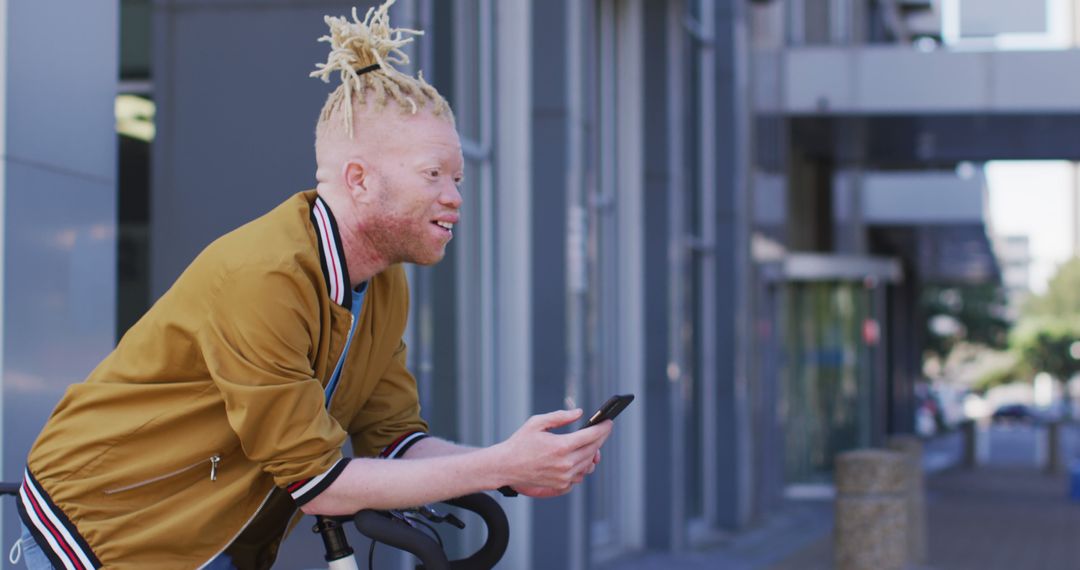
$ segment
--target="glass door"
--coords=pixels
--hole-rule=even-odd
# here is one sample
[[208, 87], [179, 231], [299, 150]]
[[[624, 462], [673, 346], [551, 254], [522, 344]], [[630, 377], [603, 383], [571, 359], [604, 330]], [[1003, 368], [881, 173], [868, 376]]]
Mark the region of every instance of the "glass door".
[[785, 470], [787, 483], [822, 483], [831, 481], [835, 456], [843, 451], [870, 446], [872, 441], [873, 377], [873, 348], [880, 332], [875, 328], [873, 291], [860, 283], [844, 282], [792, 282], [783, 287], [786, 327], [784, 384], [782, 403], [785, 438]]

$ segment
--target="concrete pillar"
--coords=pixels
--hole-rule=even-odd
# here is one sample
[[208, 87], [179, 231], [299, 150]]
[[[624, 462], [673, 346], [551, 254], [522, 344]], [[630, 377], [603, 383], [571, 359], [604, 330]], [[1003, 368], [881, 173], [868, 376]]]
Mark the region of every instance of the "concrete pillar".
[[909, 486], [907, 495], [908, 531], [908, 561], [915, 564], [925, 564], [927, 557], [927, 535], [925, 497], [925, 480], [923, 468], [923, 443], [918, 437], [910, 435], [902, 435], [889, 438], [888, 449], [904, 454], [908, 473]]
[[975, 468], [978, 463], [977, 455], [978, 451], [977, 441], [978, 435], [977, 421], [969, 419], [961, 423], [961, 432], [963, 435], [963, 444], [962, 465], [966, 468]]
[[907, 530], [907, 509], [908, 471], [905, 456], [898, 452], [868, 449], [843, 453], [837, 457], [835, 478], [837, 493], [835, 508], [834, 561], [836, 570], [901, 570], [905, 565], [908, 547]]
[[1047, 424], [1047, 451], [1045, 469], [1048, 474], [1055, 474], [1063, 471], [1061, 452], [1061, 430], [1062, 422], [1058, 421], [1053, 421]]

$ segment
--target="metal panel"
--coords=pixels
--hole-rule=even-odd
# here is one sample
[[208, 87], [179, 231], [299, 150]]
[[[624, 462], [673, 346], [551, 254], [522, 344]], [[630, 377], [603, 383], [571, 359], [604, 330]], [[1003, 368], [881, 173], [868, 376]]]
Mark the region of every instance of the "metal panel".
[[[871, 172], [862, 174], [862, 196], [863, 223], [870, 224], [982, 223], [986, 220], [985, 181], [980, 174], [964, 179], [954, 171], [938, 172]], [[836, 177], [844, 177], [846, 173], [841, 172]]]
[[[851, 79], [855, 89], [855, 102], [866, 111], [886, 111], [898, 108], [938, 111], [982, 107], [990, 104], [988, 55], [975, 53], [925, 53], [908, 49], [864, 47], [856, 51], [855, 76]], [[836, 62], [841, 64], [846, 57]]]
[[[856, 104], [854, 83], [855, 79], [851, 71], [855, 64], [856, 51], [837, 48], [806, 48], [788, 49], [782, 56], [780, 65], [785, 73], [780, 82], [785, 88], [782, 110], [794, 113], [827, 113], [852, 108]], [[759, 102], [764, 111], [772, 110], [771, 101], [767, 99]]]
[[[3, 402], [4, 480], [19, 480], [29, 447], [68, 385], [81, 382], [94, 366], [109, 353], [113, 345], [115, 320], [115, 186], [14, 163], [7, 163], [5, 180], [4, 321]], [[4, 501], [6, 545], [17, 538], [13, 501]]]
[[[642, 36], [646, 33], [642, 0], [624, 0], [619, 23], [621, 28], [620, 49], [622, 60], [618, 79], [620, 95], [618, 105], [620, 147], [617, 156], [620, 185], [617, 212], [620, 244], [619, 293], [620, 330], [618, 334], [619, 374], [620, 388], [626, 392], [642, 393], [645, 381], [643, 371], [643, 348], [646, 342], [643, 237], [641, 227], [644, 221], [643, 117], [645, 112], [644, 97], [640, 86], [646, 79]], [[618, 454], [617, 463], [608, 465], [607, 469], [618, 468], [622, 498], [620, 505], [621, 526], [620, 546], [625, 549], [638, 549], [644, 546], [645, 507], [643, 498], [648, 491], [643, 473], [646, 454], [639, 443], [645, 440], [646, 426], [643, 414], [638, 412], [620, 419], [621, 436], [613, 437], [613, 452]]]
[[[532, 231], [531, 203], [534, 182], [529, 174], [533, 168], [531, 106], [534, 59], [531, 50], [533, 2], [529, 0], [501, 0], [495, 4], [495, 89], [499, 112], [495, 125], [495, 140], [500, 141], [494, 187], [511, 190], [500, 194], [495, 213], [498, 246], [495, 253], [495, 265], [498, 269], [498, 286], [495, 292], [497, 305], [500, 309], [495, 322], [498, 347], [495, 376], [503, 382], [505, 389], [499, 392], [496, 425], [499, 439], [510, 436], [535, 408], [529, 388], [533, 383], [553, 380], [536, 373], [533, 368], [532, 283], [533, 267], [530, 262]], [[503, 563], [506, 567], [528, 569], [534, 556], [533, 536], [543, 535], [544, 528], [533, 529], [532, 502], [517, 500], [504, 503], [510, 520], [511, 542]], [[540, 542], [539, 549], [548, 547]]]
[[[587, 62], [586, 87], [580, 95], [580, 107], [570, 109], [588, 135], [588, 146], [578, 151], [585, 166], [572, 211], [580, 255], [581, 276], [570, 278], [576, 304], [574, 316], [581, 347], [570, 347], [571, 352], [581, 351], [577, 375], [581, 376], [578, 405], [594, 407], [613, 393], [642, 393], [642, 348], [647, 329], [643, 326], [642, 207], [642, 120], [644, 113], [640, 87], [644, 78], [642, 43], [643, 25], [641, 0], [603, 0], [586, 4], [594, 10], [581, 12], [590, 21], [582, 36], [592, 38], [582, 59]], [[645, 484], [641, 469], [646, 458], [640, 442], [644, 435], [644, 417], [638, 412], [620, 417], [619, 426], [605, 447], [605, 466], [585, 486], [589, 542], [586, 554], [593, 563], [602, 563], [643, 545]], [[578, 99], [571, 90], [571, 102]]]
[[[642, 82], [645, 107], [652, 110], [645, 115], [643, 128], [645, 181], [643, 211], [645, 298], [652, 300], [644, 307], [644, 318], [648, 331], [644, 353], [644, 387], [640, 410], [649, 428], [642, 443], [647, 455], [645, 471], [646, 487], [653, 490], [645, 495], [645, 538], [647, 548], [666, 550], [672, 548], [675, 533], [672, 527], [674, 523], [673, 503], [678, 502], [672, 491], [678, 487], [673, 470], [675, 458], [671, 443], [674, 436], [670, 407], [677, 392], [668, 378], [669, 348], [667, 342], [670, 328], [668, 303], [670, 269], [668, 255], [671, 226], [669, 215], [670, 172], [671, 168], [668, 147], [672, 142], [668, 126], [673, 116], [670, 74], [673, 66], [669, 65], [667, 47], [673, 29], [680, 24], [670, 24], [668, 3], [661, 0], [644, 0], [644, 20], [653, 24], [643, 43], [646, 69], [664, 69], [669, 76], [664, 80], [648, 77]], [[677, 5], [675, 14], [681, 14]]]
[[[938, 113], [1080, 112], [1080, 79], [1070, 71], [1080, 65], [1080, 50], [1016, 52], [919, 52], [904, 46], [860, 47], [856, 49], [836, 47], [807, 47], [785, 50], [784, 61], [786, 91], [782, 111], [796, 114], [824, 114], [869, 113], [875, 114]], [[770, 109], [768, 100], [761, 100], [762, 109]], [[1030, 89], [1030, 85], [1039, 85], [1040, 89]]]
[[1080, 109], [1080, 76], [1072, 71], [1080, 67], [1080, 50], [1008, 52], [994, 55], [988, 88], [991, 92], [996, 110], [1058, 110], [1075, 112]]
[[[565, 349], [567, 292], [566, 235], [568, 206], [566, 192], [566, 171], [569, 164], [567, 149], [570, 129], [567, 86], [563, 80], [568, 54], [566, 42], [567, 22], [575, 0], [565, 0], [557, 2], [533, 2], [530, 40], [526, 45], [531, 47], [531, 145], [533, 149], [530, 187], [544, 190], [528, 196], [530, 222], [528, 245], [530, 274], [542, 277], [542, 283], [532, 287], [528, 302], [530, 306], [531, 352], [539, 357], [533, 359], [531, 391], [533, 414], [564, 408], [567, 394], [567, 362]], [[531, 562], [533, 568], [581, 568], [583, 553], [573, 551], [572, 533], [585, 531], [575, 517], [569, 497], [534, 503], [532, 541], [543, 548], [533, 548]]]
[[892, 283], [901, 281], [903, 277], [902, 269], [898, 260], [865, 256], [826, 254], [804, 254], [788, 254], [779, 262], [767, 264], [763, 268], [763, 274], [769, 281], [797, 281], [804, 282], [823, 281], [827, 282], [838, 281], [859, 281], [870, 279]]
[[[19, 480], [30, 445], [67, 386], [80, 381], [111, 350], [115, 332], [116, 271], [116, 136], [113, 126], [118, 60], [117, 1], [95, 2], [0, 2], [0, 136], [0, 183], [3, 255], [2, 370], [2, 400], [3, 480]], [[14, 501], [3, 501], [2, 543], [10, 546], [19, 536]], [[78, 65], [72, 65], [71, 49], [78, 49]]]
[[8, 18], [10, 23], [4, 41], [8, 42], [7, 95], [8, 96], [6, 159], [112, 185], [115, 179], [114, 102], [118, 69], [118, 7], [115, 1], [93, 7], [71, 0], [59, 2], [10, 2]]
[[744, 2], [719, 2], [716, 7], [716, 80], [717, 84], [716, 149], [717, 194], [716, 209], [716, 244], [725, 244], [716, 251], [716, 274], [725, 277], [717, 280], [716, 301], [717, 336], [715, 344], [718, 380], [716, 393], [718, 422], [715, 452], [719, 456], [717, 478], [717, 524], [727, 528], [741, 528], [750, 521], [753, 478], [751, 452], [755, 438], [750, 417], [748, 356], [750, 352], [752, 291], [753, 268], [749, 260], [752, 199], [749, 191], [751, 134], [750, 129], [751, 104], [749, 100], [749, 51], [746, 6]]

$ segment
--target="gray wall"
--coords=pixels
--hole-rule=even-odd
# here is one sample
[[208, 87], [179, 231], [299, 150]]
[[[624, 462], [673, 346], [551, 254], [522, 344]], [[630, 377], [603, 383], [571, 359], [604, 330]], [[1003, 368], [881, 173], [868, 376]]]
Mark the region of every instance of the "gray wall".
[[372, 2], [287, 2], [272, 0], [245, 2], [208, 2], [200, 0], [162, 0], [156, 4], [153, 64], [158, 133], [154, 144], [151, 249], [151, 297], [157, 299], [196, 255], [213, 239], [268, 211], [291, 194], [314, 187], [314, 127], [323, 103], [334, 86], [308, 76], [317, 62], [326, 61], [327, 44], [315, 41], [327, 31], [323, 15], [346, 15], [357, 4], [361, 15]]
[[[68, 385], [78, 382], [110, 351], [115, 332], [116, 139], [113, 114], [118, 62], [118, 9], [116, 0], [88, 3], [68, 0], [51, 2], [0, 2], [4, 51], [0, 51], [1, 114], [0, 133], [4, 139], [0, 167], [3, 202], [3, 248], [2, 385], [3, 480], [20, 480], [29, 446]], [[14, 501], [4, 500], [2, 544], [9, 545], [17, 538], [18, 526]]]

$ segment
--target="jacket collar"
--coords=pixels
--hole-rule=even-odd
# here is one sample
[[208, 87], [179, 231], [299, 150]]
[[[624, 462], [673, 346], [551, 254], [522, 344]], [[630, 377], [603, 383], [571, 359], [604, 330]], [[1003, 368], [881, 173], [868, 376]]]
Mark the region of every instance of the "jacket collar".
[[322, 270], [330, 299], [346, 309], [351, 311], [352, 295], [350, 281], [343, 246], [336, 221], [329, 207], [320, 197], [316, 196], [311, 207], [311, 218], [317, 238]]

